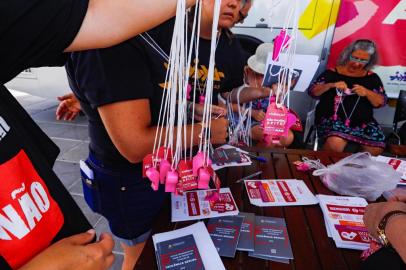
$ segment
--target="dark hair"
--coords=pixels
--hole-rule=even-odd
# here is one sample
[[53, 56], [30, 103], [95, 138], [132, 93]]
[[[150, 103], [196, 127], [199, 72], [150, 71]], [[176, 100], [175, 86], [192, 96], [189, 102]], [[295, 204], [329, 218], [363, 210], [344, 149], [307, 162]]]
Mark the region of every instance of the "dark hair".
[[364, 69], [367, 70], [371, 69], [378, 61], [378, 54], [377, 50], [376, 45], [373, 41], [366, 39], [360, 39], [355, 41], [350, 44], [341, 52], [339, 57], [337, 61], [337, 65], [340, 66], [347, 64], [352, 53], [356, 50], [360, 50], [368, 52], [370, 56], [369, 62], [365, 65]]

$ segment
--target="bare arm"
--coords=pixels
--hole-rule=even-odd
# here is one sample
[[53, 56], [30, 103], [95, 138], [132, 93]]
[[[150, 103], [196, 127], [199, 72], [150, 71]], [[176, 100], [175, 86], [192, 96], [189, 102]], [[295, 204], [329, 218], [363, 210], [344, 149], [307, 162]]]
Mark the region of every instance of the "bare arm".
[[[106, 105], [99, 107], [98, 110], [104, 125], [112, 141], [122, 155], [128, 160], [133, 163], [141, 162], [144, 157], [153, 151], [153, 148], [157, 127], [151, 125], [150, 106], [148, 98], [147, 99], [134, 100], [119, 102]], [[225, 143], [225, 139], [227, 135], [227, 130], [228, 122], [224, 118], [220, 119], [212, 120], [212, 135], [211, 139], [213, 143]], [[187, 133], [186, 138], [190, 140], [192, 129], [194, 129], [193, 144], [196, 145], [199, 141], [199, 136], [201, 129], [200, 125], [188, 126], [187, 127]], [[190, 143], [188, 140], [187, 144], [189, 147]], [[165, 135], [165, 127], [163, 133]], [[176, 138], [176, 134], [173, 136]]]
[[394, 249], [396, 250], [401, 257], [404, 262], [406, 262], [406, 215], [402, 215], [400, 216], [395, 216], [391, 218], [390, 219], [387, 224], [386, 229], [387, 236]]
[[375, 107], [380, 107], [384, 105], [385, 101], [385, 99], [383, 95], [375, 92], [364, 87], [356, 84], [352, 89], [357, 95], [366, 97], [371, 104]]
[[[236, 103], [240, 102], [240, 104], [245, 103], [259, 99], [269, 97], [271, 90], [270, 88], [260, 87], [245, 87], [240, 91], [239, 92], [236, 88], [228, 94], [231, 95], [231, 101], [232, 103]], [[239, 93], [239, 100], [238, 97], [238, 91]]]
[[[167, 20], [175, 15], [176, 6], [177, 0], [90, 0], [87, 12], [79, 32], [73, 42], [64, 50], [67, 52], [108, 47], [115, 45], [152, 28]], [[196, 0], [187, 0], [188, 7], [194, 4]]]
[[[343, 82], [339, 82], [335, 83], [327, 83], [317, 84], [312, 87], [311, 92], [312, 95], [317, 97], [320, 96], [332, 88], [342, 88], [342, 90], [345, 90], [347, 87], [345, 83]], [[343, 85], [341, 84], [345, 84], [345, 86]]]

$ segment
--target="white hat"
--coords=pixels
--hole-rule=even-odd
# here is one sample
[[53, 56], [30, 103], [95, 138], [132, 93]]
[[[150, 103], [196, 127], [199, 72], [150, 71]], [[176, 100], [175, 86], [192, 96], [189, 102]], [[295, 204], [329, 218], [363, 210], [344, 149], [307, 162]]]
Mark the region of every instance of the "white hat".
[[248, 60], [248, 66], [254, 71], [261, 74], [264, 74], [265, 72], [266, 65], [268, 54], [273, 52], [274, 47], [272, 43], [263, 43], [257, 47], [255, 55], [252, 55]]

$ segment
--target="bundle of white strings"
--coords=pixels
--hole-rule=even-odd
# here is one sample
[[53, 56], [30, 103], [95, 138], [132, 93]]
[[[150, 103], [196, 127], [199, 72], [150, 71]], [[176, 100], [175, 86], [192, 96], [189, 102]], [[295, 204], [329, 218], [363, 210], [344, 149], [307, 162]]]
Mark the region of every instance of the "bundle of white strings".
[[[183, 158], [188, 158], [187, 153], [187, 99], [189, 80], [190, 67], [194, 48], [196, 60], [199, 56], [199, 42], [202, 0], [196, 0], [195, 10], [189, 46], [188, 45], [188, 35], [190, 27], [188, 25], [188, 13], [186, 7], [186, 0], [178, 0], [177, 6], [175, 23], [168, 64], [168, 68], [165, 81], [164, 93], [162, 99], [153, 149], [154, 156], [161, 145], [173, 152], [172, 168], [176, 168], [179, 161]], [[207, 128], [202, 129], [201, 139], [199, 143], [199, 150], [207, 153], [206, 158], [208, 157], [209, 153], [211, 114], [214, 72], [217, 29], [220, 11], [221, 0], [215, 0], [209, 68], [206, 86], [206, 95], [203, 114], [202, 126]], [[196, 94], [198, 64], [197, 59], [195, 66], [193, 97], [192, 120], [192, 131], [189, 140], [191, 149], [193, 145], [194, 105]], [[190, 151], [189, 158], [192, 159], [192, 151]], [[157, 159], [154, 159], [154, 167], [157, 163]], [[164, 158], [167, 160], [168, 150]]]

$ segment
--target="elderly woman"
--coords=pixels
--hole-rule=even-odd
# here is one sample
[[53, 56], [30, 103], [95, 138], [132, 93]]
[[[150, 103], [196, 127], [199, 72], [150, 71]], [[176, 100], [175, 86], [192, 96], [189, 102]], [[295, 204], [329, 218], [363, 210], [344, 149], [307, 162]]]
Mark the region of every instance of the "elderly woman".
[[336, 68], [327, 70], [319, 76], [317, 80], [312, 84], [308, 91], [311, 96], [320, 100], [316, 108], [316, 122], [318, 134], [325, 139], [324, 150], [342, 152], [349, 141], [360, 145], [363, 151], [367, 151], [374, 155], [379, 155], [383, 150], [385, 146], [384, 142], [385, 138], [383, 133], [377, 122], [373, 116], [373, 109], [382, 107], [386, 104], [387, 98], [380, 78], [370, 70], [376, 63], [378, 58], [377, 49], [375, 43], [369, 40], [357, 40], [344, 49], [337, 62]]

